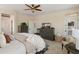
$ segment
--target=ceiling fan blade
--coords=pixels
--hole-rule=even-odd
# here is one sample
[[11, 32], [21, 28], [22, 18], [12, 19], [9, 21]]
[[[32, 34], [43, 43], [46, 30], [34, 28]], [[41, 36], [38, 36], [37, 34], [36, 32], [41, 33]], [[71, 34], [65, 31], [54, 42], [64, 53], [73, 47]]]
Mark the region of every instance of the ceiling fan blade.
[[32, 9], [32, 7], [26, 4], [25, 5]]
[[38, 5], [33, 8], [37, 8], [41, 6], [39, 5]]
[[32, 10], [30, 9], [23, 9], [26, 10]]
[[39, 11], [43, 11], [40, 9], [35, 9], [35, 10]]

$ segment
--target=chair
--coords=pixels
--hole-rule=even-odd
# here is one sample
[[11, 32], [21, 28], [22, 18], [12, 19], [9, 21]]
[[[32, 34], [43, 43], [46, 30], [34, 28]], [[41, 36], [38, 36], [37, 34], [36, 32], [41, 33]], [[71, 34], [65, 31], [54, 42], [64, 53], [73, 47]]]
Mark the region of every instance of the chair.
[[62, 43], [62, 49], [63, 51], [63, 46], [64, 46], [70, 43], [74, 43], [75, 44], [76, 43], [76, 39], [72, 36], [67, 36], [69, 37], [65, 37], [65, 41], [63, 38]]

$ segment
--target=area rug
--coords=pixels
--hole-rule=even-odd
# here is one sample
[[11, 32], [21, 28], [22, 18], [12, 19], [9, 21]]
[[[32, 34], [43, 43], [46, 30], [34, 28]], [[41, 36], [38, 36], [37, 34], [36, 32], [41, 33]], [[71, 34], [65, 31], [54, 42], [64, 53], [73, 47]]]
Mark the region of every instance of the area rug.
[[47, 54], [67, 54], [67, 50], [64, 48], [62, 51], [62, 44], [61, 46], [62, 43], [54, 41], [47, 40], [45, 39], [46, 44], [48, 45], [48, 50], [44, 53]]

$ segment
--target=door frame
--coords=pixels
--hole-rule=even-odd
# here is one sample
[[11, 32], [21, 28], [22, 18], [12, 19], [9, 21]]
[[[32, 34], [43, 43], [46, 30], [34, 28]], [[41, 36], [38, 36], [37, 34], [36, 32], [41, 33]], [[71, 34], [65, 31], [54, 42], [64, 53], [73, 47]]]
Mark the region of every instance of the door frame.
[[[11, 26], [10, 30], [12, 32], [9, 34], [14, 34], [14, 29], [15, 29], [14, 25], [15, 19], [14, 21], [15, 17], [16, 16], [9, 14], [7, 15], [10, 15]], [[2, 26], [1, 28], [2, 23], [1, 25], [2, 15], [1, 17], [2, 13], [0, 13], [0, 32], [2, 32]], [[6, 14], [5, 12], [4, 14]]]

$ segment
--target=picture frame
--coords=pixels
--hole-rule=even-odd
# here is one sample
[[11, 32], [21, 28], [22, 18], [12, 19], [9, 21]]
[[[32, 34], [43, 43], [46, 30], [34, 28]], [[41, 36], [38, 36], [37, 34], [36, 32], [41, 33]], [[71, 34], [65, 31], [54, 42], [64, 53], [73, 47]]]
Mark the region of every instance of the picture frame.
[[50, 28], [51, 27], [51, 23], [42, 23], [42, 27], [49, 27]]

